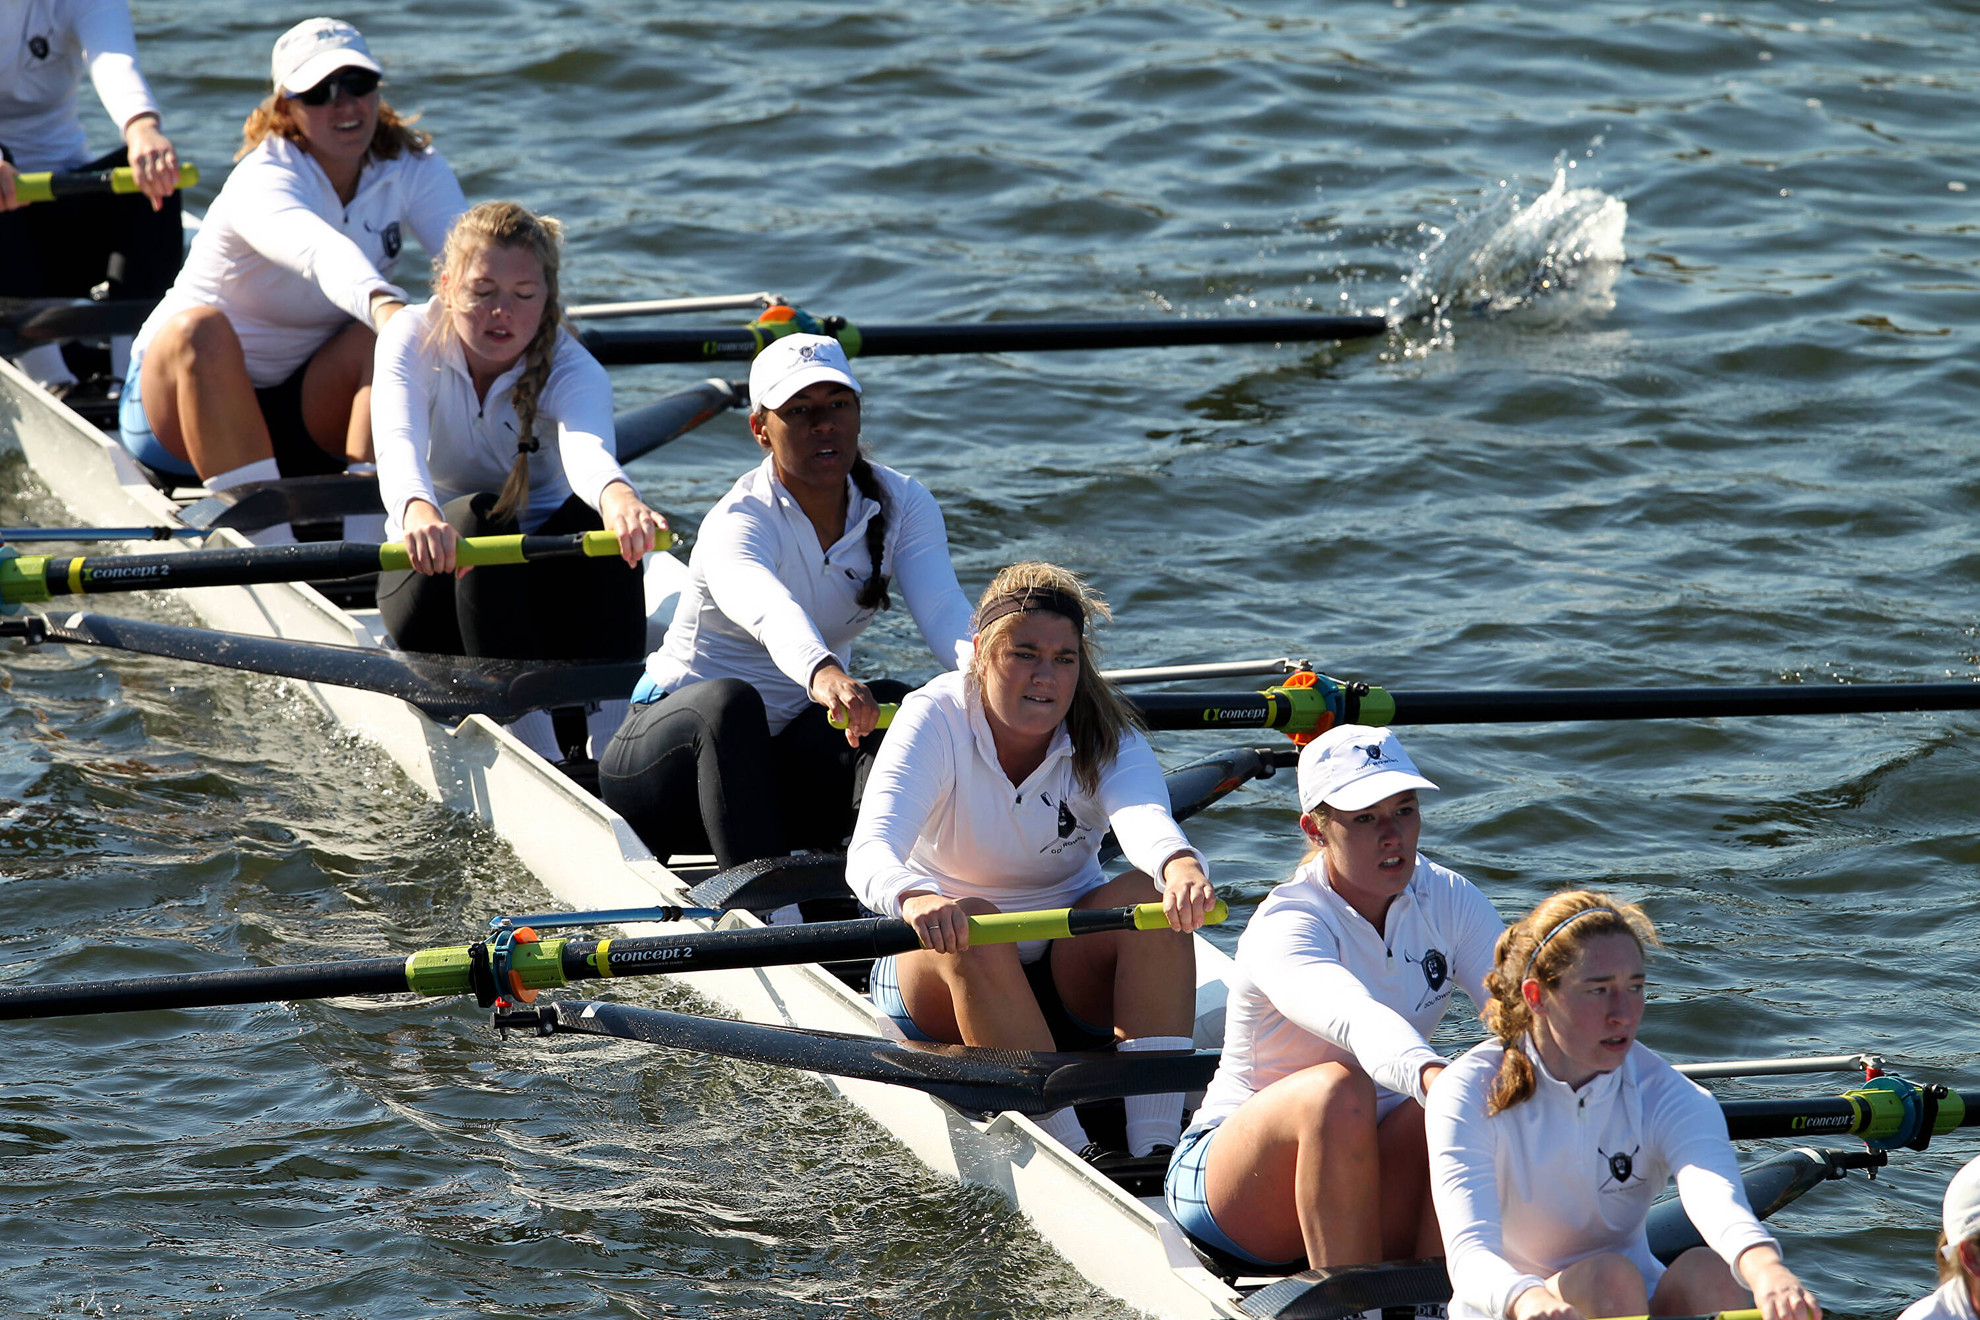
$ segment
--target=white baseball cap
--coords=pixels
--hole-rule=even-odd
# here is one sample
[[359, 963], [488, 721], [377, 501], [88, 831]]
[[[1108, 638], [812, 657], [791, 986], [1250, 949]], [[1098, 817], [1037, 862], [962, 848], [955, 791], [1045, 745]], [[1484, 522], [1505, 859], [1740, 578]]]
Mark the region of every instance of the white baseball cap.
[[1944, 1251], [1948, 1259], [1957, 1259], [1957, 1251], [1960, 1244], [1980, 1234], [1980, 1158], [1975, 1158], [1960, 1169], [1951, 1180], [1944, 1197], [1942, 1226], [1947, 1242]]
[[776, 340], [764, 348], [753, 361], [750, 371], [749, 386], [752, 407], [776, 409], [802, 388], [823, 381], [836, 381], [860, 394], [861, 386], [851, 373], [849, 361], [843, 348], [835, 338], [814, 334], [790, 334]]
[[318, 84], [341, 69], [355, 67], [383, 75], [382, 67], [374, 60], [362, 35], [349, 23], [326, 17], [317, 17], [296, 24], [278, 38], [272, 56], [272, 81], [277, 93], [300, 93]]
[[1357, 811], [1407, 789], [1437, 789], [1437, 785], [1421, 775], [1392, 732], [1383, 728], [1351, 724], [1335, 726], [1303, 748], [1298, 761], [1298, 795], [1302, 813], [1314, 811], [1322, 802], [1339, 810]]

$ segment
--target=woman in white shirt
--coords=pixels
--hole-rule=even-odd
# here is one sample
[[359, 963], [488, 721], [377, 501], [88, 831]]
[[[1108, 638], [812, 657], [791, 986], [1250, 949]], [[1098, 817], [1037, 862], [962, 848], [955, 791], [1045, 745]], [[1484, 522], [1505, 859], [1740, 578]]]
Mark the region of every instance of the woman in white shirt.
[[875, 734], [879, 702], [897, 700], [906, 687], [891, 681], [859, 682], [849, 674], [851, 643], [891, 602], [894, 583], [930, 649], [945, 669], [967, 660], [970, 610], [954, 576], [941, 509], [919, 481], [866, 459], [860, 449], [860, 386], [839, 343], [825, 335], [791, 334], [765, 347], [750, 367], [750, 428], [767, 456], [702, 519], [690, 563], [690, 576], [661, 649], [650, 656], [630, 714], [600, 761], [601, 793], [658, 856], [712, 851], [723, 868], [801, 848], [836, 850], [851, 829], [856, 780], [881, 740]]
[[[1050, 564], [1022, 563], [1003, 570], [986, 590], [974, 614], [974, 646], [968, 672], [943, 675], [903, 700], [868, 780], [847, 862], [847, 881], [866, 907], [913, 923], [926, 948], [875, 964], [872, 998], [910, 1038], [1023, 1050], [1052, 1050], [1055, 1015], [1085, 1038], [1062, 1042], [1090, 1048], [1119, 1041], [1121, 1050], [1189, 1050], [1194, 1013], [1193, 932], [1215, 901], [1202, 859], [1174, 823], [1161, 771], [1126, 701], [1094, 666], [1087, 629], [1104, 607], [1074, 574]], [[1123, 932], [1063, 941], [970, 947], [967, 922], [972, 914], [1068, 907], [1107, 908], [1160, 900], [1169, 916], [1170, 932]], [[1127, 1111], [1129, 1153], [1140, 1156], [1177, 1141], [1182, 1095], [1129, 1097]], [[1041, 1117], [1040, 1125], [1073, 1151], [1097, 1155], [1071, 1108]], [[1098, 865], [1099, 845], [1110, 825], [1134, 869], [1109, 880]]]
[[[1495, 1037], [1453, 1062], [1429, 1097], [1427, 1122], [1433, 1189], [1453, 1289], [1452, 1320], [1577, 1320], [1582, 1317], [1713, 1313], [1757, 1305], [1766, 1320], [1820, 1320], [1820, 1306], [1782, 1261], [1777, 1243], [1751, 1213], [1719, 1104], [1635, 1039], [1644, 1008], [1644, 947], [1657, 937], [1641, 908], [1589, 891], [1566, 891], [1546, 899], [1500, 939], [1482, 1016]], [[1686, 1251], [1667, 1268], [1649, 1252], [1647, 1212], [1673, 1175], [1685, 1212], [1708, 1245]]]
[[1980, 1315], [1980, 1157], [1964, 1165], [1949, 1183], [1942, 1204], [1942, 1227], [1936, 1257], [1940, 1287], [1905, 1310], [1898, 1320], [1976, 1320]]
[[[612, 386], [602, 366], [562, 327], [559, 298], [561, 226], [512, 202], [484, 202], [457, 221], [436, 264], [435, 298], [401, 313], [379, 337], [371, 404], [381, 492], [387, 512], [387, 536], [407, 544], [412, 570], [381, 574], [377, 601], [391, 635], [404, 650], [523, 659], [631, 659], [644, 652], [645, 620], [639, 565], [664, 523], [641, 499], [614, 457]], [[621, 559], [562, 559], [475, 570], [456, 579], [456, 549], [461, 536], [576, 533], [604, 528], [620, 536]]]
[[[112, 298], [155, 299], [165, 292], [181, 264], [182, 238], [176, 151], [162, 130], [160, 110], [138, 66], [135, 38], [127, 0], [55, 0], [54, 4], [0, 0], [0, 214], [0, 297], [87, 297], [101, 283]], [[104, 170], [131, 166], [140, 192], [134, 196], [86, 195], [33, 204], [18, 202], [14, 181], [18, 172]], [[77, 87], [85, 71], [125, 146], [92, 160], [80, 112]], [[75, 377], [62, 362], [59, 344], [27, 351], [19, 360], [35, 378], [50, 386], [72, 383]]]
[[1301, 828], [1312, 846], [1300, 868], [1253, 913], [1237, 946], [1219, 1068], [1171, 1165], [1165, 1188], [1170, 1209], [1190, 1237], [1241, 1265], [1277, 1269], [1336, 1266], [1437, 1254], [1423, 1129], [1423, 1100], [1446, 1062], [1426, 1042], [1458, 986], [1479, 1002], [1502, 924], [1488, 900], [1466, 878], [1418, 855], [1419, 790], [1433, 789], [1390, 731], [1342, 724], [1304, 747], [1297, 770]]
[[[213, 490], [281, 477], [335, 472], [372, 459], [369, 399], [375, 335], [403, 305], [405, 292], [386, 279], [409, 231], [432, 253], [466, 205], [458, 183], [425, 134], [409, 127], [378, 96], [380, 69], [356, 28], [334, 19], [311, 19], [292, 28], [276, 42], [272, 63], [274, 92], [248, 117], [240, 162], [214, 202], [175, 284], [144, 325], [135, 344], [120, 411], [123, 443], [137, 459], [167, 476], [200, 478]], [[266, 543], [291, 539], [284, 523], [255, 536]]]

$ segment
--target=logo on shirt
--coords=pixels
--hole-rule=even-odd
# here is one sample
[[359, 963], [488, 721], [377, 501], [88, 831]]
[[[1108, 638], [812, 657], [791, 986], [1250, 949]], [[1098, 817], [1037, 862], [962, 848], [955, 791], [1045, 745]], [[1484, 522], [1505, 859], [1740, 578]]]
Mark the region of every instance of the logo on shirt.
[[28, 40], [28, 48], [33, 57], [38, 60], [46, 59], [50, 52], [50, 44], [46, 36], [37, 34]]
[[[1606, 1160], [1610, 1180], [1618, 1189], [1628, 1183], [1634, 1174], [1634, 1156], [1640, 1149], [1640, 1145], [1628, 1152], [1619, 1151], [1613, 1153], [1597, 1150]], [[1600, 1189], [1607, 1189], [1610, 1181], [1605, 1181]]]
[[1448, 995], [1448, 986], [1450, 982], [1450, 971], [1447, 956], [1441, 951], [1431, 947], [1419, 958], [1412, 957], [1405, 951], [1404, 960], [1418, 966], [1426, 981], [1426, 992], [1419, 1000], [1412, 1011], [1418, 1011]]
[[[1069, 847], [1078, 846], [1081, 840], [1075, 836], [1082, 835], [1089, 829], [1070, 809], [1069, 804], [1062, 800], [1057, 806], [1056, 837], [1041, 848], [1040, 853], [1059, 854]], [[1053, 805], [1048, 794], [1042, 792], [1038, 794], [1039, 801], [1047, 806]]]
[[399, 221], [391, 221], [381, 230], [372, 230], [368, 223], [364, 227], [379, 235], [385, 258], [389, 260], [395, 259], [401, 250], [403, 243], [401, 227]]

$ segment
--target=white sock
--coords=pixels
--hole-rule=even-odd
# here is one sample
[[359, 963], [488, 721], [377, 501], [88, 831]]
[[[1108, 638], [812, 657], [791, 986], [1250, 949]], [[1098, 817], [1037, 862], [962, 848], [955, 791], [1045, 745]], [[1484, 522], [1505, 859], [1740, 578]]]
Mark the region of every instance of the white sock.
[[545, 760], [554, 763], [562, 759], [562, 754], [557, 744], [552, 717], [547, 710], [535, 710], [526, 713], [507, 725], [508, 731]]
[[597, 760], [601, 758], [616, 731], [629, 713], [630, 701], [623, 699], [601, 700], [587, 715], [588, 749], [592, 759]]
[[19, 354], [15, 359], [18, 366], [38, 384], [45, 388], [74, 384], [77, 379], [67, 366], [59, 343], [44, 343]]
[[1034, 1122], [1068, 1150], [1077, 1153], [1089, 1144], [1090, 1139], [1072, 1107], [1068, 1106], [1033, 1118]]
[[[1147, 1155], [1158, 1145], [1175, 1146], [1179, 1140], [1184, 1097], [1182, 1093], [1172, 1092], [1152, 1095], [1127, 1096], [1124, 1101], [1126, 1113], [1126, 1138], [1131, 1155]], [[1116, 1047], [1118, 1053], [1149, 1051], [1176, 1051], [1193, 1049], [1193, 1039], [1172, 1035], [1138, 1038], [1121, 1042]]]
[[[272, 456], [206, 478], [204, 484], [209, 491], [218, 492], [256, 482], [279, 480], [280, 472], [276, 460]], [[293, 544], [295, 540], [290, 524], [284, 522], [247, 534], [248, 541], [261, 546]]]

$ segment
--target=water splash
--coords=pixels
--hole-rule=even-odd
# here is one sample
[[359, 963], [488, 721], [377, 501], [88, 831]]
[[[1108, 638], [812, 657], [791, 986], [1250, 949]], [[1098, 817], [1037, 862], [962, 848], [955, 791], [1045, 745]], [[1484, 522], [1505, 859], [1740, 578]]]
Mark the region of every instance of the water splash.
[[1566, 168], [1557, 168], [1551, 187], [1527, 202], [1504, 184], [1479, 209], [1462, 218], [1447, 232], [1428, 224], [1419, 227], [1429, 240], [1392, 305], [1394, 317], [1427, 320], [1433, 332], [1429, 343], [1418, 345], [1419, 351], [1450, 340], [1453, 313], [1499, 315], [1531, 309], [1560, 317], [1599, 315], [1614, 308], [1613, 287], [1623, 261], [1627, 205], [1597, 188], [1568, 188]]

